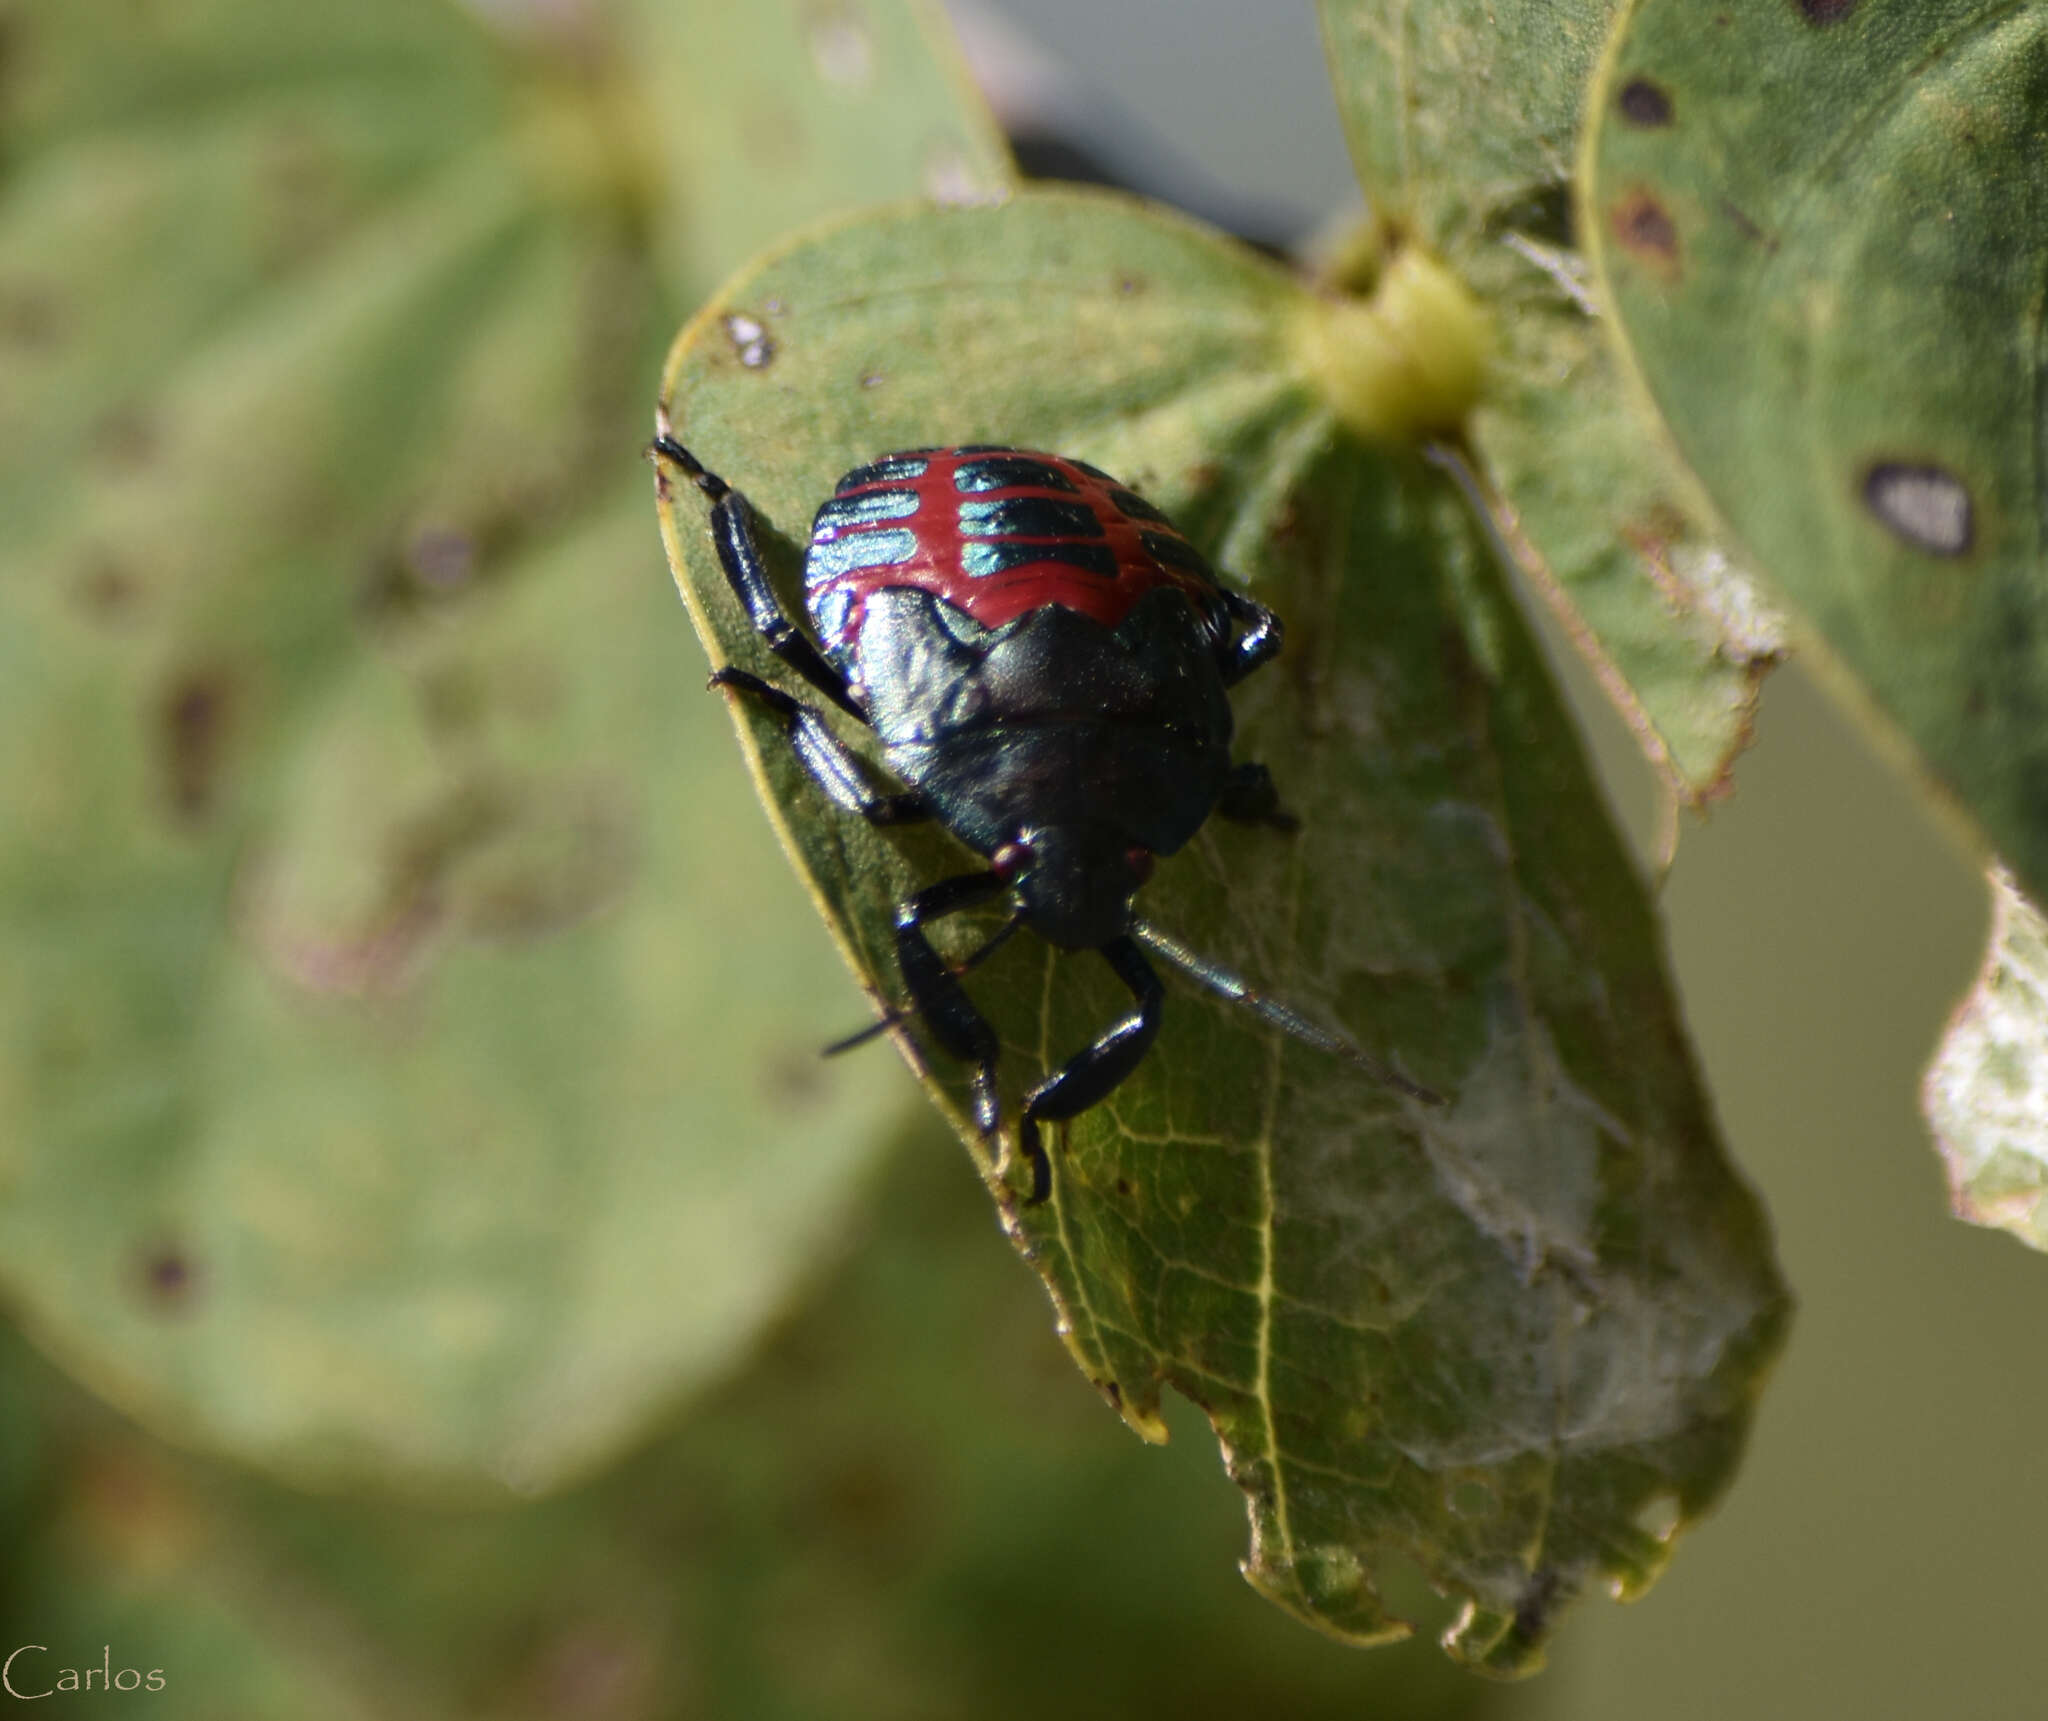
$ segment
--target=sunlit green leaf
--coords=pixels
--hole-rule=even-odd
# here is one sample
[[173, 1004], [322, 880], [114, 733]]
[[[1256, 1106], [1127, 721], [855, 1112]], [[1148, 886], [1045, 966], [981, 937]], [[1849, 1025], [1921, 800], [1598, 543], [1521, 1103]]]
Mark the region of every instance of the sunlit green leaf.
[[[373, 0], [339, 7], [19, 0], [0, 8], [0, 723], [0, 1284], [45, 1347], [122, 1405], [177, 1432], [305, 1477], [540, 1489], [603, 1459], [676, 1395], [729, 1368], [811, 1267], [910, 1091], [884, 1063], [820, 1066], [814, 1054], [859, 1008], [759, 827], [746, 781], [674, 643], [675, 606], [641, 501], [645, 387], [700, 268], [729, 266], [789, 216], [920, 183], [905, 166], [935, 137], [983, 138], [987, 127], [894, 5], [871, 5], [870, 161], [764, 202], [751, 229], [735, 201], [663, 284], [649, 229], [681, 239], [690, 183], [742, 176], [746, 152], [699, 129], [696, 163], [650, 144], [669, 89], [641, 17], [602, 8]], [[690, 76], [810, 100], [823, 74], [787, 27], [734, 43]], [[707, 2], [667, 14], [670, 30], [726, 11]], [[970, 178], [1000, 165], [964, 143]]]
[[1499, 4], [1465, 0], [1322, 0], [1321, 11], [1336, 91], [1370, 207], [1387, 245], [1420, 245], [1446, 260], [1491, 309], [1498, 340], [1492, 387], [1465, 427], [1480, 496], [1511, 554], [1551, 605], [1674, 794], [1697, 805], [1725, 790], [1734, 756], [1749, 739], [1759, 683], [1782, 648], [1780, 623], [1745, 575], [1700, 529], [1680, 476], [1625, 396], [1588, 292], [1571, 222], [1570, 176], [1585, 87], [1618, 0]]
[[1642, 0], [1627, 11], [1589, 106], [1585, 191], [1586, 236], [1617, 317], [1616, 331], [1675, 443], [1730, 529], [1918, 752], [1946, 796], [1961, 804], [2037, 900], [2048, 888], [2048, 653], [2043, 649], [2040, 294], [2048, 216], [2048, 6], [1984, 0], [1740, 0], [1705, 9], [1679, 0]]
[[[1177, 985], [1158, 1047], [1133, 1081], [1054, 1136], [1054, 1200], [1020, 1208], [1021, 1166], [984, 1164], [1013, 1233], [1052, 1288], [1075, 1359], [1136, 1427], [1156, 1437], [1163, 1384], [1205, 1407], [1252, 1509], [1251, 1581], [1287, 1608], [1356, 1642], [1400, 1632], [1373, 1573], [1409, 1558], [1465, 1605], [1455, 1652], [1503, 1673], [1532, 1665], [1560, 1607], [1589, 1583], [1640, 1587], [1726, 1480], [1785, 1310], [1759, 1213], [1721, 1160], [1663, 977], [1654, 924], [1527, 634], [1455, 490], [1418, 460], [1389, 459], [1347, 440], [1304, 360], [1327, 305], [1242, 248], [1121, 199], [1041, 193], [996, 210], [905, 211], [820, 232], [746, 270], [682, 335], [670, 360], [661, 409], [678, 437], [753, 498], [770, 560], [788, 583], [814, 506], [848, 466], [895, 447], [975, 441], [1050, 447], [1104, 465], [1158, 502], [1286, 617], [1288, 654], [1241, 690], [1242, 755], [1270, 760], [1301, 834], [1212, 825], [1146, 889], [1148, 918], [1323, 1017], [1454, 1101], [1430, 1110]], [[792, 760], [780, 728], [748, 703], [738, 718], [786, 839], [865, 982], [894, 1001], [892, 905], [918, 882], [973, 861], [940, 832], [880, 833], [830, 808]], [[972, 982], [1003, 1041], [1006, 1100], [1126, 1007], [1098, 963], [1021, 938]], [[718, 570], [695, 487], [663, 477], [663, 531], [713, 659], [777, 675]], [[941, 1059], [930, 1075], [940, 1102], [961, 1118], [961, 1071]]]

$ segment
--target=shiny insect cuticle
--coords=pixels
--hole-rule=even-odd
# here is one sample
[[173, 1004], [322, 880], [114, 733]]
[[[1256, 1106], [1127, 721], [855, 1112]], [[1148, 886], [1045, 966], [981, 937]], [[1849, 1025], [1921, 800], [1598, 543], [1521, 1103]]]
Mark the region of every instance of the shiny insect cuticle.
[[[998, 1134], [997, 1034], [963, 986], [964, 977], [1025, 927], [1061, 950], [1094, 950], [1132, 994], [1133, 1008], [1026, 1092], [1017, 1113], [1017, 1148], [1031, 1170], [1030, 1204], [1050, 1195], [1053, 1175], [1040, 1130], [1097, 1106], [1138, 1069], [1160, 1030], [1165, 992], [1148, 956], [1414, 1099], [1435, 1104], [1438, 1096], [1380, 1065], [1351, 1040], [1272, 998], [1138, 917], [1133, 900], [1161, 857], [1179, 851], [1212, 814], [1289, 833], [1297, 827], [1263, 764], [1233, 761], [1230, 689], [1280, 651], [1280, 618], [1220, 578], [1165, 513], [1099, 469], [1068, 457], [989, 444], [891, 452], [847, 472], [815, 515], [804, 571], [810, 633], [784, 613], [758, 548], [746, 499], [666, 433], [652, 452], [706, 495], [718, 562], [753, 631], [784, 666], [877, 737], [900, 788], [883, 788], [818, 708], [742, 668], [719, 669], [712, 684], [752, 699], [782, 722], [799, 763], [835, 806], [879, 826], [936, 821], [985, 862], [916, 891], [895, 910], [895, 959], [909, 1002], [831, 1051], [916, 1018], [945, 1054], [969, 1066], [972, 1113], [984, 1139]], [[1010, 915], [968, 958], [949, 964], [928, 938], [933, 922], [1008, 898]]]

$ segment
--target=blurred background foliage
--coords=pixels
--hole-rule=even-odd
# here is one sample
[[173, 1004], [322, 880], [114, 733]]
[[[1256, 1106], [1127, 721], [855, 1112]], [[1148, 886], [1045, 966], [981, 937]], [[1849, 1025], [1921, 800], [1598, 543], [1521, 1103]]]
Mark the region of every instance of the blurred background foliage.
[[[929, 38], [845, 30], [849, 7], [514, 0], [292, 9], [239, 0], [12, 0], [0, 6], [0, 713], [8, 723], [0, 1019], [12, 1053], [0, 1103], [6, 1297], [29, 1337], [0, 1358], [0, 1639], [51, 1646], [45, 1665], [163, 1667], [167, 1688], [132, 1701], [194, 1716], [932, 1716], [1039, 1713], [2012, 1716], [2038, 1705], [2029, 1636], [2048, 1569], [2038, 1260], [1948, 1222], [1913, 1101], [1917, 1068], [1983, 945], [1982, 880], [1793, 670], [1772, 679], [1736, 797], [1686, 837], [1663, 897], [1687, 1009], [1736, 1155], [1765, 1192], [1802, 1312], [1739, 1488], [1643, 1604], [1585, 1610], [1542, 1682], [1506, 1692], [1457, 1676], [1423, 1640], [1364, 1656], [1321, 1641], [1267, 1608], [1231, 1575], [1243, 1521], [1198, 1424], [1161, 1453], [1140, 1448], [1075, 1376], [964, 1164], [886, 1056], [817, 1072], [808, 1049], [861, 1014], [759, 818], [668, 591], [636, 458], [661, 344], [727, 266], [814, 208], [906, 190], [979, 196], [1007, 171]], [[1115, 173], [1277, 242], [1354, 194], [1311, 16], [1206, 0], [1008, 0], [1003, 14], [1066, 60], [1066, 81], [1012, 50], [1002, 111], [1047, 167]], [[748, 1231], [729, 1162], [662, 1153], [664, 1106], [723, 1082], [721, 1141], [772, 1154], [797, 1200], [771, 1235]], [[327, 1113], [305, 1023], [388, 1061], [379, 1089], [302, 1163], [270, 1163], [283, 1124]], [[32, 1000], [76, 981], [80, 904], [135, 977], [25, 1052]], [[1635, 745], [1559, 650], [1623, 818], [1650, 849], [1657, 796]], [[803, 98], [750, 106], [752, 48], [798, 55]], [[607, 917], [558, 885], [595, 855], [630, 855]], [[398, 997], [463, 1000], [406, 1025], [430, 1050], [401, 1056], [375, 1026]], [[763, 942], [743, 961], [691, 937], [706, 905]], [[34, 1162], [12, 1122], [33, 1102], [73, 1126]], [[87, 774], [51, 742], [47, 709], [101, 737]], [[246, 874], [228, 860], [259, 827], [297, 864]], [[386, 1374], [347, 1344], [360, 1331], [415, 1335]], [[462, 1286], [416, 1270], [453, 1236], [464, 1243]], [[260, 1055], [293, 1075], [256, 1094], [235, 1079]], [[532, 1108], [556, 1125], [548, 1148], [502, 1126]], [[177, 1155], [145, 1151], [164, 1115], [187, 1123]], [[681, 1290], [711, 1280], [734, 1300], [700, 1314]], [[650, 1223], [694, 1206], [701, 1236]], [[186, 566], [197, 523], [218, 565]], [[503, 1497], [583, 1476], [541, 1504]]]

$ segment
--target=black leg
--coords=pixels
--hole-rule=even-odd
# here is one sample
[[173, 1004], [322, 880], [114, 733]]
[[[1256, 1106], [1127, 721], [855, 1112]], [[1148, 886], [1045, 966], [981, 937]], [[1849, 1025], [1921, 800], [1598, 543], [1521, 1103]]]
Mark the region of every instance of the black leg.
[[880, 794], [871, 786], [859, 757], [836, 736], [820, 712], [746, 671], [727, 667], [710, 677], [711, 685], [731, 688], [755, 697], [786, 721], [793, 752], [808, 774], [836, 804], [878, 826], [917, 822], [932, 818], [935, 812], [927, 796], [917, 791]]
[[1033, 1187], [1026, 1204], [1037, 1205], [1049, 1198], [1052, 1169], [1039, 1137], [1038, 1122], [1067, 1120], [1101, 1102], [1135, 1071], [1159, 1031], [1164, 994], [1161, 983], [1131, 937], [1120, 937], [1098, 948], [1101, 954], [1134, 995], [1138, 1005], [1027, 1095], [1020, 1119], [1019, 1148], [1032, 1165]]
[[994, 1070], [999, 1047], [993, 1028], [973, 1004], [959, 978], [929, 942], [923, 929], [929, 922], [960, 911], [1010, 888], [1006, 882], [993, 871], [955, 876], [924, 889], [899, 907], [896, 917], [898, 962], [910, 999], [938, 1043], [952, 1058], [975, 1065], [972, 1081], [974, 1118], [983, 1136], [994, 1136], [1000, 1120]]
[[1226, 687], [1235, 685], [1280, 651], [1283, 641], [1283, 625], [1275, 613], [1242, 594], [1224, 586], [1221, 596], [1234, 625], [1233, 634], [1219, 647], [1218, 664]]
[[1232, 767], [1216, 809], [1224, 817], [1239, 823], [1260, 824], [1285, 832], [1299, 830], [1299, 819], [1280, 804], [1276, 787], [1267, 768], [1259, 762], [1242, 762]]
[[710, 526], [721, 567], [754, 628], [770, 651], [844, 710], [865, 722], [866, 714], [850, 694], [843, 679], [809, 638], [782, 610], [754, 536], [749, 506], [743, 495], [705, 467], [673, 437], [659, 435], [652, 445], [652, 453], [680, 468], [712, 502]]

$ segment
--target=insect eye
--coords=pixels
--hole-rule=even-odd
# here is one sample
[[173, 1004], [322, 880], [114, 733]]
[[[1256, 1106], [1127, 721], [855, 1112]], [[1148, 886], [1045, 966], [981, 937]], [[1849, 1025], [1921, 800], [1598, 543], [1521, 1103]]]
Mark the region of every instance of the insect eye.
[[1032, 859], [1032, 851], [1028, 845], [1020, 842], [1009, 842], [997, 849], [991, 859], [992, 868], [1000, 878], [1007, 882], [1014, 879], [1029, 867]]
[[1153, 875], [1155, 860], [1152, 852], [1142, 847], [1133, 846], [1126, 851], [1126, 864], [1139, 885], [1145, 882]]

